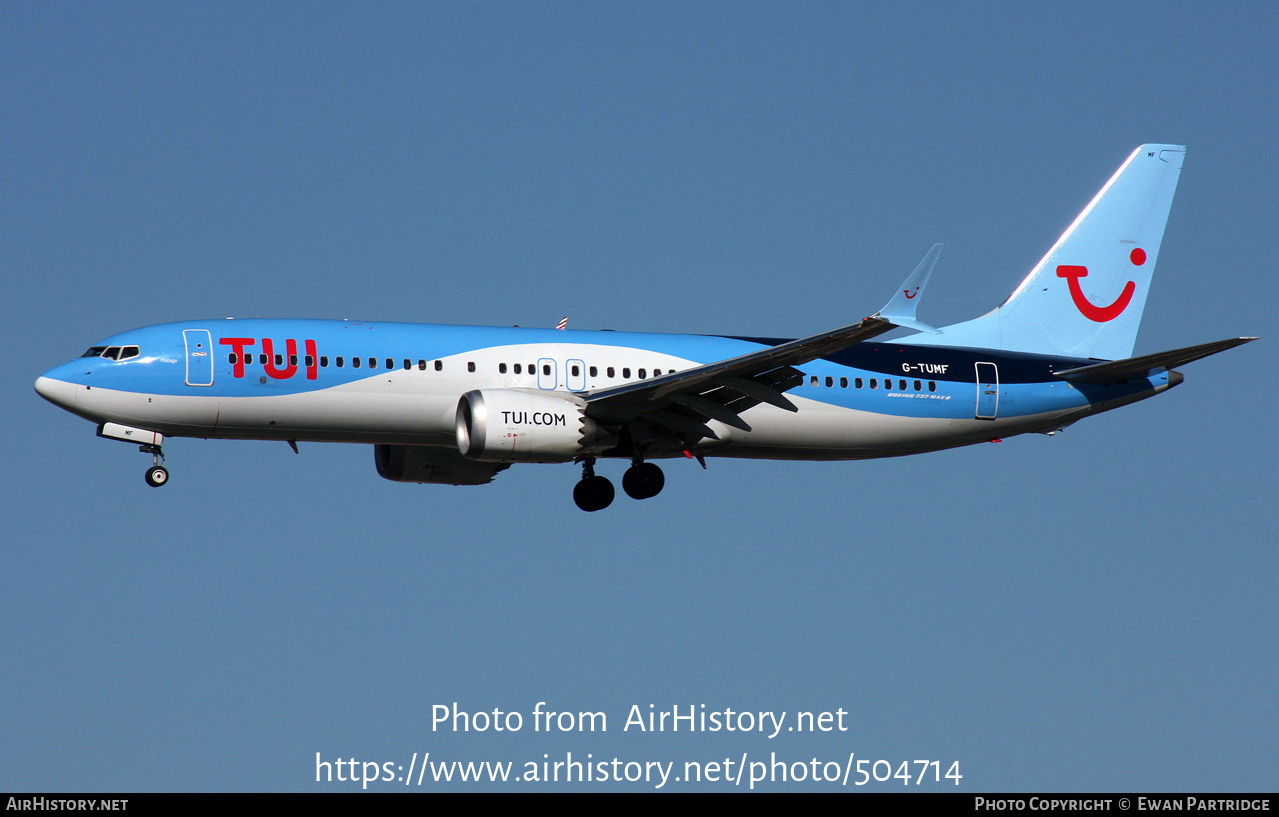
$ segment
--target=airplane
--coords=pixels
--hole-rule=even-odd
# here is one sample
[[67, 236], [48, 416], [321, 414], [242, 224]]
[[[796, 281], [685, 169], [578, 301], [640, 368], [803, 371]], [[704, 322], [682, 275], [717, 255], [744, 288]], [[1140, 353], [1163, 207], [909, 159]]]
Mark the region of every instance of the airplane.
[[[456, 485], [483, 485], [514, 463], [580, 463], [583, 472], [572, 493], [582, 511], [600, 511], [614, 500], [613, 484], [594, 470], [599, 459], [630, 460], [621, 485], [632, 499], [652, 498], [664, 488], [659, 459], [725, 457], [795, 460], [849, 460], [917, 454], [1033, 433], [1052, 434], [1085, 417], [1151, 397], [1183, 382], [1180, 366], [1256, 339], [1243, 337], [1131, 357], [1186, 148], [1146, 143], [1132, 153], [1007, 299], [984, 316], [938, 329], [916, 318], [918, 302], [942, 250], [935, 245], [880, 311], [850, 325], [798, 339], [435, 325], [337, 320], [209, 320], [162, 324], [111, 336], [35, 380], [35, 391], [56, 405], [93, 422], [102, 438], [133, 443], [153, 457], [145, 481], [155, 488], [169, 482], [162, 446], [166, 437], [285, 441], [373, 444], [376, 473], [391, 481]], [[889, 343], [874, 339], [898, 326], [916, 332]]]

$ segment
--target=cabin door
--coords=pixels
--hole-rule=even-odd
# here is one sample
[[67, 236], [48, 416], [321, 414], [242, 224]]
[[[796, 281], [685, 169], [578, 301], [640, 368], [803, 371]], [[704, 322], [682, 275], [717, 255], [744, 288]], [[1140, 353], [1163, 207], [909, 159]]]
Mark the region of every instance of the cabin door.
[[996, 419], [999, 399], [999, 383], [997, 367], [995, 363], [979, 362], [976, 365], [976, 382], [977, 386], [976, 401], [976, 419]]
[[186, 362], [186, 373], [185, 384], [191, 386], [213, 386], [214, 368], [213, 352], [210, 333], [208, 330], [183, 330], [185, 346]]

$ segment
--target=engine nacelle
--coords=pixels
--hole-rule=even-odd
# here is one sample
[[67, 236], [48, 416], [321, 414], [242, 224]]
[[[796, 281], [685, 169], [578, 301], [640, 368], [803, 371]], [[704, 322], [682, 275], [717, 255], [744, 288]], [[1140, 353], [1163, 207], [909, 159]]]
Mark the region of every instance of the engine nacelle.
[[451, 485], [477, 485], [489, 483], [496, 474], [510, 466], [499, 464], [478, 462], [465, 458], [452, 448], [379, 444], [374, 446], [375, 463], [379, 477], [398, 482], [446, 484]]
[[565, 462], [581, 455], [598, 452], [616, 444], [616, 439], [610, 437], [585, 415], [584, 402], [572, 397], [516, 390], [495, 389], [468, 391], [460, 398], [456, 418], [457, 449], [467, 458], [488, 462]]

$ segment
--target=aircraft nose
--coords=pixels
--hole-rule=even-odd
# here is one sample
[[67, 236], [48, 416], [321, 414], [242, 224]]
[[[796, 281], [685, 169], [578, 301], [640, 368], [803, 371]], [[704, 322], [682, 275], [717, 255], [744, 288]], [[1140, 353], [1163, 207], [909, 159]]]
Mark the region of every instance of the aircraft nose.
[[46, 376], [41, 376], [35, 381], [34, 388], [41, 397], [62, 408], [71, 408], [75, 405], [76, 390], [74, 384]]

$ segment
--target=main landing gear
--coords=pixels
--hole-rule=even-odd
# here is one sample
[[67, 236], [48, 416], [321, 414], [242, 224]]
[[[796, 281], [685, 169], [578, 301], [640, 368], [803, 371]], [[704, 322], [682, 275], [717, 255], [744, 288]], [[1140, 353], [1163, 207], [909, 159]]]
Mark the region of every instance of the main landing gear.
[[141, 445], [140, 450], [144, 453], [151, 453], [153, 457], [153, 464], [146, 470], [145, 479], [148, 485], [152, 487], [160, 487], [168, 483], [169, 473], [162, 463], [164, 462], [164, 456], [160, 446], [152, 445]]
[[594, 473], [594, 458], [583, 461], [583, 477], [574, 488], [573, 495], [575, 503], [581, 510], [589, 512], [601, 510], [609, 506], [614, 499], [615, 491], [611, 482], [606, 477], [598, 476]]
[[664, 475], [661, 469], [654, 463], [635, 460], [632, 465], [623, 475], [622, 483], [625, 493], [633, 499], [646, 499], [657, 495], [662, 489], [664, 485]]
[[[611, 504], [615, 496], [615, 490], [612, 484], [607, 478], [594, 474], [594, 458], [583, 460], [583, 477], [576, 485], [573, 492], [574, 501], [581, 510], [591, 512], [602, 510]], [[664, 485], [664, 474], [656, 464], [636, 459], [623, 476], [622, 485], [626, 494], [635, 499], [646, 499], [657, 495]]]

